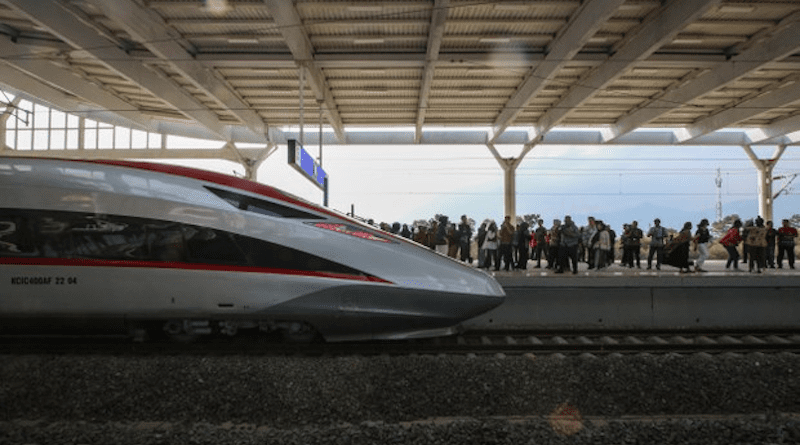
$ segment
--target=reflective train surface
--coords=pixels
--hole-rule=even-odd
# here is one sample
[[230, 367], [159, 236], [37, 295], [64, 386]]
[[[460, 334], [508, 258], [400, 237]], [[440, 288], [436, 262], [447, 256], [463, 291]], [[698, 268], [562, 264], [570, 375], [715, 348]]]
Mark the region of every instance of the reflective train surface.
[[208, 334], [233, 335], [243, 330], [279, 332], [293, 339], [323, 338], [329, 341], [412, 338], [456, 333], [459, 323], [498, 306], [504, 300], [504, 291], [491, 276], [420, 246], [262, 184], [202, 170], [160, 164], [120, 161], [74, 161], [0, 156], [0, 333], [101, 330], [130, 333], [163, 333], [180, 339]]

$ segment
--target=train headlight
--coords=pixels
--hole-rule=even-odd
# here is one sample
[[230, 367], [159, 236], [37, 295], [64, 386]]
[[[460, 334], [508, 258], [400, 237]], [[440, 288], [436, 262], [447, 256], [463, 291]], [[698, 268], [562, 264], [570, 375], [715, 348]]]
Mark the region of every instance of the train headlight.
[[386, 243], [391, 243], [392, 241], [354, 226], [342, 223], [330, 223], [319, 222], [315, 223], [308, 223], [318, 228], [334, 231], [370, 241], [376, 241]]

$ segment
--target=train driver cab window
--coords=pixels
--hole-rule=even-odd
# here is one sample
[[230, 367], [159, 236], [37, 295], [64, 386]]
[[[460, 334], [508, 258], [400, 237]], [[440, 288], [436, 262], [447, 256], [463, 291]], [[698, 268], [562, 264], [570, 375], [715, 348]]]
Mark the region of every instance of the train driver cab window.
[[306, 219], [312, 219], [316, 220], [324, 218], [311, 213], [273, 202], [233, 192], [206, 186], [208, 190], [238, 209], [274, 217]]

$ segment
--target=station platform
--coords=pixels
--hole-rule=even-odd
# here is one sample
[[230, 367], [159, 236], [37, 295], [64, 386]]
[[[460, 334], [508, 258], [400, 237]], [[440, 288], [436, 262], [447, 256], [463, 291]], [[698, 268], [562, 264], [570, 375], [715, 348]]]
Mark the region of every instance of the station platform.
[[506, 300], [500, 307], [463, 323], [466, 330], [581, 330], [592, 331], [637, 329], [642, 330], [671, 330], [800, 329], [800, 270], [789, 269], [785, 262], [784, 269], [766, 269], [762, 274], [748, 273], [746, 265], [739, 264], [739, 271], [725, 269], [725, 261], [711, 260], [704, 265], [707, 273], [679, 273], [678, 269], [670, 266], [650, 270], [624, 267], [617, 263], [600, 271], [588, 270], [585, 263], [580, 264], [578, 274], [558, 274], [546, 269], [531, 269], [508, 272], [491, 272], [506, 291]]

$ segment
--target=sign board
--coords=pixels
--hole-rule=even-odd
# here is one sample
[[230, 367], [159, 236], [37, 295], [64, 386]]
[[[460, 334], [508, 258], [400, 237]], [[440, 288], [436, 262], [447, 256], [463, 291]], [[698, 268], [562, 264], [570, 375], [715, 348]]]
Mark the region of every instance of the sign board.
[[327, 175], [320, 165], [314, 159], [296, 140], [290, 139], [288, 142], [288, 163], [309, 179], [322, 190], [326, 190]]

